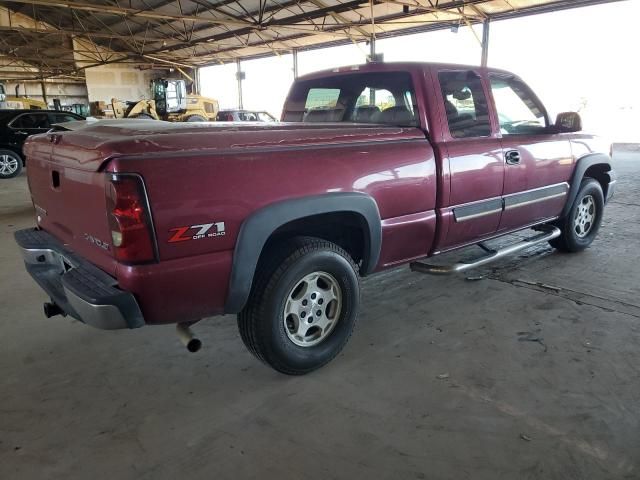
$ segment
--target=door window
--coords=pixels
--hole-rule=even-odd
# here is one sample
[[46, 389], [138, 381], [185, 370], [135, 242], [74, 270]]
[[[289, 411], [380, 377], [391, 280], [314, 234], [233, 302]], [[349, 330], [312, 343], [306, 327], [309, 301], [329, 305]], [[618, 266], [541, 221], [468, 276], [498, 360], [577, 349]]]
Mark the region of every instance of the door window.
[[438, 76], [443, 97], [449, 130], [452, 138], [488, 137], [491, 133], [491, 126], [489, 118], [487, 102], [480, 77], [473, 71], [440, 72]]
[[530, 89], [520, 80], [491, 77], [491, 86], [499, 121], [500, 128], [502, 135], [517, 134], [545, 133], [547, 126], [546, 113], [542, 105]]
[[266, 112], [258, 112], [258, 117], [260, 121], [267, 122], [274, 122], [275, 120], [275, 118], [273, 116]]
[[240, 120], [243, 121], [248, 121], [250, 122], [257, 121], [256, 115], [254, 113], [250, 112], [239, 112], [238, 115]]
[[41, 113], [35, 114], [24, 114], [14, 119], [10, 126], [15, 129], [46, 129], [50, 128], [50, 124], [48, 116], [46, 113]]

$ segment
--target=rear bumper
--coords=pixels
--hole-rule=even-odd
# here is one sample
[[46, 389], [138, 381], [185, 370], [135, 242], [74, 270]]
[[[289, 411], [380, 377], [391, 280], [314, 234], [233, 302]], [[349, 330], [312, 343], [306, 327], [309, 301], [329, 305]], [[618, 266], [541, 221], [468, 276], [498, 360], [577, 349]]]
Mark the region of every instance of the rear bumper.
[[138, 328], [145, 324], [141, 311], [135, 298], [131, 293], [120, 290], [115, 279], [92, 264], [68, 251], [53, 237], [43, 230], [26, 229], [15, 232], [15, 239], [21, 249], [27, 271], [56, 304], [68, 315], [91, 326], [102, 329]]

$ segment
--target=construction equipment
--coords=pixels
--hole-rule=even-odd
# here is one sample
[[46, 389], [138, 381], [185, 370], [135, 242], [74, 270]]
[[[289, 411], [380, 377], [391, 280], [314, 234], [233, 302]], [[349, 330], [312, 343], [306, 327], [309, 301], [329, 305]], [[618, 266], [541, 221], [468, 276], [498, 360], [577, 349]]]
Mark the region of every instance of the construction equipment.
[[25, 97], [15, 96], [7, 96], [4, 84], [0, 83], [0, 109], [48, 109], [46, 102]]
[[25, 97], [11, 96], [5, 96], [5, 99], [3, 103], [4, 106], [1, 108], [14, 109], [23, 109], [44, 110], [48, 109], [47, 104], [43, 101]]
[[218, 102], [214, 99], [194, 94], [186, 94], [186, 81], [177, 79], [156, 79], [151, 81], [151, 88], [153, 99], [145, 99], [135, 102], [122, 102], [112, 98], [112, 107], [115, 118], [141, 118], [163, 120], [177, 122], [214, 121], [218, 111]]

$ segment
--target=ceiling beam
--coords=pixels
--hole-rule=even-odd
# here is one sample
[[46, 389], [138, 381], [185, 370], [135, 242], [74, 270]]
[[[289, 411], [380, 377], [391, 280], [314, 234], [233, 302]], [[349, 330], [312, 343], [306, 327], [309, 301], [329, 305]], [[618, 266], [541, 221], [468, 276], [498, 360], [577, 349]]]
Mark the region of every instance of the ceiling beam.
[[149, 10], [142, 10], [125, 7], [119, 7], [101, 4], [93, 4], [79, 1], [65, 0], [11, 0], [11, 2], [32, 5], [38, 5], [56, 8], [67, 8], [69, 9], [116, 15], [124, 17], [138, 17], [159, 20], [180, 21], [206, 23], [217, 25], [226, 25], [240, 27], [257, 27], [254, 23], [227, 18], [206, 17], [191, 15], [174, 15], [157, 12], [153, 9]]
[[[357, 8], [365, 2], [362, 0], [357, 0], [334, 5], [330, 7], [317, 9], [313, 11], [272, 20], [260, 26], [263, 29], [270, 29], [283, 23], [290, 25], [312, 20], [327, 16], [331, 13], [340, 13]], [[236, 37], [246, 35], [254, 31], [254, 28], [241, 28], [241, 29], [205, 36], [182, 45], [176, 45], [158, 49], [149, 53], [151, 54], [171, 52], [194, 46], [198, 44], [204, 44]], [[322, 31], [309, 29], [307, 34], [318, 34], [323, 33]], [[316, 26], [309, 23], [309, 27], [313, 28]], [[295, 25], [295, 27], [302, 27], [305, 25]], [[280, 42], [287, 39], [279, 38]]]
[[11, 32], [29, 34], [35, 34], [41, 36], [55, 35], [70, 36], [83, 36], [107, 39], [115, 39], [132, 40], [151, 42], [160, 42], [170, 40], [170, 37], [153, 37], [141, 35], [132, 35], [112, 33], [101, 31], [68, 29], [68, 28], [45, 29], [33, 27], [15, 26], [0, 26], [0, 32]]

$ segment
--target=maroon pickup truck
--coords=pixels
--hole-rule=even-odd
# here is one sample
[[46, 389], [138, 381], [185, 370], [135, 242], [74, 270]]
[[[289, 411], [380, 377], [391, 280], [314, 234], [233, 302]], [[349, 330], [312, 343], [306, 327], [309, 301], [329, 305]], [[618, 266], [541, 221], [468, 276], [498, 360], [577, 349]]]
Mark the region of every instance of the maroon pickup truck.
[[[189, 349], [196, 350], [200, 343], [190, 336], [189, 326], [207, 316], [236, 313], [242, 341], [255, 356], [283, 373], [302, 374], [322, 366], [340, 352], [354, 328], [359, 307], [360, 277], [403, 264], [419, 272], [442, 274], [462, 271], [547, 240], [559, 250], [574, 252], [586, 248], [597, 234], [606, 200], [612, 195], [615, 181], [607, 145], [582, 132], [578, 114], [561, 113], [553, 123], [543, 105], [521, 78], [504, 71], [456, 65], [409, 63], [369, 64], [311, 74], [296, 80], [285, 103], [281, 124], [183, 124], [141, 120], [102, 122], [73, 131], [52, 131], [27, 142], [28, 176], [38, 227], [15, 233], [29, 272], [51, 299], [45, 306], [45, 315], [63, 314], [102, 329], [135, 328], [152, 324], [175, 323]], [[446, 266], [425, 264], [421, 259], [476, 243], [485, 249], [478, 259]], [[532, 227], [531, 238], [491, 251], [482, 241]]]

